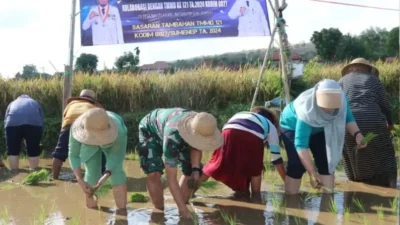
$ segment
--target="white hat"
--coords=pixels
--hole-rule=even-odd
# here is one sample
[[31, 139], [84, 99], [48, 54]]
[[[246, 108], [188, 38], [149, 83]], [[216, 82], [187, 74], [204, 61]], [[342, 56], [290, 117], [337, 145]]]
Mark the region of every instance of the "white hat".
[[177, 126], [180, 136], [192, 147], [198, 150], [203, 151], [213, 151], [221, 147], [224, 141], [221, 133], [217, 126], [217, 122], [214, 116], [208, 113], [203, 112], [199, 113], [192, 112], [188, 114], [181, 119]]
[[79, 142], [89, 145], [100, 146], [109, 144], [114, 142], [117, 138], [118, 134], [118, 130], [115, 121], [107, 115], [107, 113], [104, 109], [100, 108], [94, 108], [89, 110], [80, 116], [76, 119], [72, 126], [72, 134], [75, 139]]
[[333, 109], [341, 108], [342, 104], [342, 93], [343, 93], [340, 85], [336, 81], [329, 79], [323, 79], [318, 85], [316, 96], [317, 105], [320, 107], [326, 108]]

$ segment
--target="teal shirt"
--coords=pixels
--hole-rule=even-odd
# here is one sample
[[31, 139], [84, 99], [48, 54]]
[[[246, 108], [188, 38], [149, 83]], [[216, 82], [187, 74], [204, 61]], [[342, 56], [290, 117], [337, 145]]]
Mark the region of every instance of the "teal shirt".
[[127, 129], [124, 123], [122, 118], [118, 115], [112, 112], [107, 111], [108, 116], [113, 119], [116, 123], [118, 130], [118, 136], [116, 141], [106, 146], [93, 146], [84, 144], [79, 142], [73, 137], [72, 132], [72, 128], [71, 131], [69, 141], [69, 152], [70, 164], [72, 169], [80, 168], [82, 163], [84, 163], [90, 159], [97, 151], [103, 151], [106, 157], [106, 169], [112, 171], [120, 169], [123, 163], [126, 154], [127, 138]]
[[[304, 149], [309, 149], [309, 140], [310, 136], [318, 133], [324, 131], [324, 127], [313, 127], [309, 125], [303, 121], [298, 118], [292, 101], [289, 105], [286, 106], [281, 114], [280, 119], [280, 127], [289, 130], [295, 131], [295, 146], [298, 151]], [[346, 119], [346, 123], [355, 122], [353, 114], [350, 107], [348, 99], [346, 97], [347, 106]]]

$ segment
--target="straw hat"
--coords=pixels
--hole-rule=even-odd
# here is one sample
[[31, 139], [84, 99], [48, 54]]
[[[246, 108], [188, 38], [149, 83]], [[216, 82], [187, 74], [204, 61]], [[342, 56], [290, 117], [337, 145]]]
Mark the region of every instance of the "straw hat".
[[177, 126], [179, 133], [184, 140], [186, 142], [192, 147], [198, 150], [203, 151], [213, 151], [217, 149], [223, 145], [223, 137], [220, 131], [217, 126], [217, 122], [214, 116], [204, 112], [199, 113], [190, 113], [183, 117], [180, 121]]
[[67, 100], [67, 104], [68, 104], [72, 101], [77, 100], [85, 100], [89, 101], [93, 103], [96, 103], [96, 95], [94, 91], [89, 89], [86, 89], [82, 90], [79, 97], [72, 97]]
[[379, 76], [379, 72], [377, 68], [372, 65], [369, 61], [363, 58], [356, 58], [350, 63], [343, 67], [342, 71], [341, 72], [342, 76], [344, 76], [348, 73], [348, 69], [353, 65], [360, 65], [367, 66], [370, 70], [371, 74], [378, 76]]
[[316, 101], [318, 106], [324, 108], [332, 109], [336, 109], [341, 108], [342, 104], [342, 95], [343, 93], [340, 85], [336, 81], [329, 79], [325, 79], [318, 84], [318, 87], [316, 93]]
[[76, 119], [72, 126], [72, 134], [75, 139], [83, 144], [99, 146], [104, 145], [110, 144], [116, 140], [118, 134], [118, 130], [115, 121], [107, 115], [107, 113], [104, 109], [100, 108], [94, 108], [89, 110], [80, 116]]

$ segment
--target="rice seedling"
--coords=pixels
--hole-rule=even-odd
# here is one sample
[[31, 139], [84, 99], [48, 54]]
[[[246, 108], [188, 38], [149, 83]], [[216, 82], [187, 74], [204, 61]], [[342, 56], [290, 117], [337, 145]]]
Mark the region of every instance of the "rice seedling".
[[33, 225], [41, 225], [45, 224], [46, 218], [47, 218], [46, 211], [43, 205], [41, 205], [39, 215], [38, 213], [36, 217], [35, 215], [35, 218], [33, 222]]
[[337, 214], [338, 212], [338, 208], [336, 202], [334, 198], [332, 198], [330, 202], [330, 212], [335, 213]]
[[377, 137], [379, 135], [377, 135], [373, 133], [369, 132], [370, 133], [367, 133], [364, 137], [361, 142], [363, 144], [367, 144]]
[[381, 205], [377, 211], [378, 218], [381, 220], [385, 219], [384, 218], [383, 206]]
[[352, 200], [354, 201], [353, 202], [357, 207], [358, 209], [365, 213], [365, 209], [362, 202], [360, 202], [362, 201], [356, 198]]
[[304, 225], [308, 223], [303, 219], [299, 217], [295, 216], [294, 217], [294, 218], [296, 225]]
[[79, 225], [80, 217], [76, 216], [74, 216], [73, 218], [72, 216], [71, 223], [73, 225]]
[[133, 151], [129, 152], [127, 155], [126, 153], [125, 159], [128, 160], [132, 160], [136, 161], [139, 160], [139, 153], [138, 155], [137, 151]]
[[397, 195], [390, 203], [392, 213], [394, 214], [392, 215], [397, 215], [399, 210], [398, 199]]
[[100, 197], [106, 196], [110, 191], [112, 188], [112, 186], [110, 180], [106, 180], [94, 193], [94, 194], [97, 198]]
[[344, 210], [343, 215], [344, 213], [344, 217], [346, 221], [350, 221], [351, 212], [349, 207], [345, 207]]
[[215, 181], [205, 181], [207, 182], [203, 182], [201, 185], [201, 188], [208, 189], [215, 189], [219, 184], [219, 182]]
[[198, 215], [194, 212], [192, 212], [192, 220], [194, 225], [199, 225], [199, 219]]
[[130, 194], [130, 202], [135, 203], [145, 203], [149, 201], [149, 198], [146, 196], [140, 193], [137, 193], [135, 192]]
[[231, 225], [236, 225], [237, 223], [237, 221], [236, 214], [235, 214], [232, 216], [228, 214], [228, 213], [221, 209], [218, 211], [220, 211], [220, 215], [224, 223], [224, 224]]
[[0, 222], [2, 222], [6, 224], [11, 220], [8, 209], [7, 207], [4, 207], [2, 211], [0, 213]]
[[28, 185], [37, 185], [39, 182], [44, 181], [48, 181], [50, 178], [50, 174], [48, 170], [43, 168], [39, 171], [35, 171], [31, 173], [26, 177], [24, 178], [23, 183], [23, 184]]

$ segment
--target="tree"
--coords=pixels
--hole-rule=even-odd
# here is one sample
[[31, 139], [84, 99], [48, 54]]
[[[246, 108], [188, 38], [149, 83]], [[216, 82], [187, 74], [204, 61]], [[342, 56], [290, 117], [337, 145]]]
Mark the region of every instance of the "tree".
[[339, 45], [336, 50], [336, 59], [339, 60], [350, 60], [358, 57], [362, 57], [365, 55], [366, 51], [364, 46], [359, 37], [353, 37], [349, 34], [347, 34], [342, 37]]
[[75, 65], [75, 70], [84, 73], [89, 73], [90, 75], [93, 74], [97, 67], [98, 62], [98, 58], [96, 55], [83, 53], [77, 58]]
[[324, 60], [331, 61], [335, 60], [336, 50], [337, 47], [340, 43], [342, 36], [343, 36], [339, 29], [333, 28], [325, 29], [325, 28], [320, 31], [321, 32], [315, 31], [312, 36], [311, 41], [315, 46], [317, 50], [318, 55]]
[[385, 44], [385, 48], [388, 55], [388, 56], [392, 56], [399, 55], [399, 27], [395, 27], [397, 28], [394, 28], [389, 32], [388, 37]]
[[139, 68], [138, 65], [140, 61], [139, 60], [140, 51], [138, 47], [136, 47], [135, 50], [135, 54], [131, 52], [124, 52], [124, 54], [116, 59], [115, 65], [117, 68], [118, 72], [127, 73], [133, 73], [138, 72]]
[[366, 50], [366, 53], [364, 57], [371, 60], [376, 60], [382, 58], [384, 58], [388, 56], [387, 52], [385, 48], [385, 43], [386, 45], [387, 41], [389, 33], [386, 29], [376, 28], [372, 27], [362, 32], [359, 37], [364, 46]]

